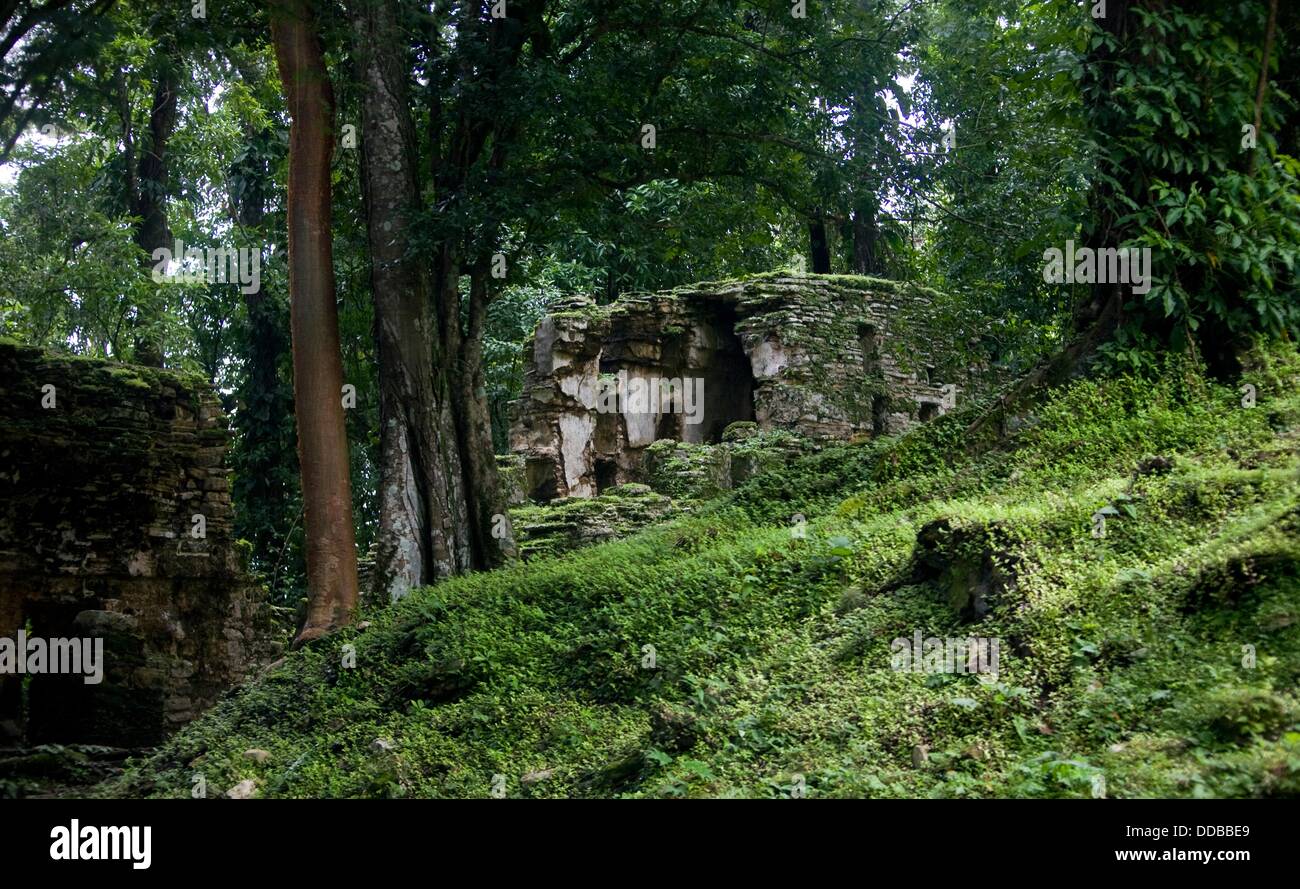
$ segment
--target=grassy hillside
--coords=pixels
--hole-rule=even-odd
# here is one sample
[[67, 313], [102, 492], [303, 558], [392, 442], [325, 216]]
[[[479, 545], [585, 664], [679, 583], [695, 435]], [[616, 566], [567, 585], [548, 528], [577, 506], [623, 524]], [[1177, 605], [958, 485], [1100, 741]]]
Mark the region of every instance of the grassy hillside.
[[[187, 796], [200, 773], [212, 797], [250, 778], [259, 796], [489, 796], [495, 785], [509, 796], [1095, 796], [1296, 796], [1300, 787], [1300, 360], [1290, 351], [1261, 355], [1245, 379], [1257, 386], [1257, 406], [1242, 407], [1240, 394], [1174, 365], [1158, 380], [1120, 379], [1080, 382], [1043, 400], [1000, 451], [966, 458], [962, 432], [971, 415], [950, 415], [907, 436], [803, 457], [694, 512], [625, 539], [426, 589], [353, 629], [293, 654], [99, 792], [115, 795]], [[983, 636], [1001, 642], [998, 677], [891, 671], [890, 641], [921, 636]], [[1105, 537], [1093, 537], [1091, 516], [1110, 506]], [[802, 540], [789, 522], [794, 512], [809, 519]], [[355, 646], [355, 668], [344, 666], [345, 645]]]

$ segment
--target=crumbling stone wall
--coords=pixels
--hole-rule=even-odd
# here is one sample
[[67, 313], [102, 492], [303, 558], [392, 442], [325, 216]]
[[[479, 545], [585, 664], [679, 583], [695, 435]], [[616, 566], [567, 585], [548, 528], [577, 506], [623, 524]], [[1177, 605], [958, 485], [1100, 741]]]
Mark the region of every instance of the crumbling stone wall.
[[234, 544], [225, 455], [229, 436], [219, 403], [203, 381], [180, 374], [93, 360], [61, 357], [0, 340], [0, 635], [14, 639], [19, 631], [42, 638], [103, 638], [105, 667], [103, 682], [88, 686], [79, 675], [0, 676], [0, 729], [25, 734], [27, 742], [75, 742], [135, 746], [151, 744], [213, 703], [222, 690], [246, 678], [260, 643], [261, 593], [249, 580]]
[[[585, 297], [574, 298], [543, 319], [526, 348], [524, 392], [515, 406], [510, 445], [525, 461], [523, 489], [536, 502], [567, 496], [589, 497], [614, 485], [645, 480], [645, 451], [654, 441], [715, 442], [733, 421], [754, 421], [760, 430], [786, 429], [819, 440], [898, 433], [942, 414], [990, 382], [981, 368], [966, 365], [955, 325], [938, 317], [938, 294], [921, 287], [859, 277], [772, 274], [733, 282], [696, 285], [663, 293], [625, 297], [611, 306], [598, 306]], [[677, 413], [620, 413], [600, 409], [601, 383], [622, 373], [643, 377], [703, 379], [703, 421], [692, 425]]]

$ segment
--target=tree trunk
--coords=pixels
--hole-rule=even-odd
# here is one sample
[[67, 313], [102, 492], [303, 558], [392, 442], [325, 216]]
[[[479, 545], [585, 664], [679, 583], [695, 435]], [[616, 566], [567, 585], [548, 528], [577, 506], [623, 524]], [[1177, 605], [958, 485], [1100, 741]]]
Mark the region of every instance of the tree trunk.
[[[1091, 97], [1084, 105], [1088, 125], [1094, 134], [1120, 132], [1128, 124], [1112, 98], [1117, 87], [1115, 70], [1116, 52], [1104, 43], [1091, 49], [1084, 61], [1084, 87]], [[1125, 171], [1113, 169], [1104, 154], [1099, 162], [1102, 168], [1094, 178], [1088, 199], [1088, 218], [1084, 226], [1084, 245], [1094, 250], [1117, 246], [1122, 239], [1116, 209], [1123, 183], [1131, 178]], [[1080, 336], [1093, 329], [1100, 319], [1107, 318], [1114, 329], [1122, 320], [1123, 298], [1119, 282], [1098, 282], [1091, 286], [1088, 298], [1075, 309], [1073, 320], [1074, 332]], [[1121, 47], [1125, 46], [1134, 26], [1128, 0], [1109, 0], [1107, 15], [1097, 20], [1098, 27], [1112, 35]], [[1133, 197], [1140, 203], [1144, 200], [1140, 192]]]
[[883, 264], [879, 246], [879, 232], [876, 222], [876, 216], [871, 208], [859, 207], [853, 214], [852, 224], [853, 246], [853, 269], [856, 274], [878, 276], [884, 273]]
[[[1259, 72], [1257, 79], [1256, 96], [1254, 106], [1254, 127], [1257, 135], [1262, 134], [1263, 130], [1262, 116], [1271, 65], [1272, 51], [1275, 38], [1278, 12], [1278, 0], [1270, 0]], [[1251, 151], [1248, 156], [1248, 171], [1253, 174], [1258, 151]]]
[[[1300, 38], [1300, 4], [1290, 3], [1280, 13], [1280, 20], [1277, 26], [1280, 44], [1277, 55], [1278, 63], [1275, 77], [1278, 91], [1295, 97], [1300, 89], [1300, 46], [1296, 46]], [[1278, 132], [1278, 152], [1294, 157], [1300, 154], [1300, 114], [1290, 112], [1285, 118]]]
[[[156, 249], [173, 247], [166, 216], [165, 195], [167, 172], [167, 146], [176, 124], [177, 114], [177, 90], [176, 75], [169, 62], [163, 62], [155, 84], [151, 108], [148, 143], [140, 153], [131, 196], [131, 214], [138, 218], [135, 242], [146, 253], [143, 261], [146, 268], [154, 267], [153, 253]], [[156, 305], [139, 306], [134, 351], [134, 362], [158, 368], [163, 365], [162, 345], [154, 328], [161, 316]]]
[[493, 527], [505, 511], [491, 439], [490, 415], [481, 367], [482, 331], [488, 299], [485, 267], [472, 271], [467, 329], [462, 333], [460, 322], [459, 266], [452, 248], [445, 246], [438, 267], [438, 310], [442, 336], [442, 353], [448, 360], [441, 369], [450, 399], [460, 457], [459, 480], [465, 493], [466, 524], [472, 569], [486, 569], [502, 564], [513, 552], [512, 543], [492, 536]]
[[[1103, 343], [1112, 338], [1124, 318], [1124, 295], [1119, 282], [1099, 282], [1091, 285], [1087, 298], [1075, 308], [1072, 321], [1074, 331], [1069, 344], [1041, 362], [1006, 391], [968, 426], [963, 437], [967, 453], [979, 454], [999, 445], [1008, 433], [1008, 419], [1023, 412], [1080, 371]], [[1113, 98], [1117, 86], [1116, 53], [1103, 42], [1090, 50], [1084, 61], [1085, 118], [1093, 135], [1120, 131], [1129, 123]], [[1103, 154], [1099, 162], [1101, 175], [1094, 176], [1088, 199], [1089, 216], [1084, 225], [1085, 246], [1094, 249], [1116, 246], [1123, 239], [1116, 207], [1128, 176]], [[1135, 24], [1129, 0], [1109, 0], [1106, 16], [1097, 21], [1098, 26], [1116, 38], [1122, 53]], [[1132, 196], [1138, 202], [1143, 199], [1139, 191]]]
[[482, 358], [483, 329], [489, 297], [487, 265], [482, 263], [471, 272], [468, 327], [459, 358], [458, 418], [460, 439], [464, 445], [464, 465], [466, 489], [469, 495], [471, 540], [474, 552], [481, 567], [495, 567], [517, 553], [511, 536], [492, 536], [500, 516], [505, 516], [505, 501], [501, 491], [492, 438], [490, 406], [487, 397]]
[[[493, 535], [505, 511], [492, 444], [490, 416], [481, 363], [483, 322], [490, 297], [485, 270], [471, 276], [470, 303], [462, 308], [460, 285], [462, 255], [469, 231], [448, 235], [438, 247], [431, 275], [411, 249], [411, 222], [420, 208], [418, 157], [407, 93], [410, 67], [397, 4], [389, 0], [357, 0], [349, 10], [364, 89], [363, 178], [371, 253], [381, 396], [380, 540], [376, 574], [376, 591], [390, 599], [402, 596], [411, 586], [473, 569], [494, 567], [513, 554], [512, 543]], [[470, 170], [493, 141], [488, 166], [499, 171], [505, 157], [495, 119], [461, 115], [444, 147], [441, 137], [444, 123], [435, 93], [431, 100], [431, 173], [440, 203], [455, 205], [463, 196]], [[491, 61], [480, 75], [493, 83], [517, 60], [520, 49], [540, 21], [541, 5], [507, 7], [508, 20], [486, 20], [479, 6], [463, 4], [456, 40], [471, 42], [487, 37]], [[480, 231], [478, 241], [492, 240]]]
[[810, 242], [812, 263], [812, 273], [817, 274], [829, 274], [831, 270], [831, 262], [826, 228], [824, 220], [817, 219], [809, 223]]
[[350, 623], [357, 604], [356, 554], [349, 479], [348, 449], [341, 398], [342, 372], [332, 257], [330, 167], [333, 144], [333, 96], [309, 0], [272, 0], [272, 35], [291, 124], [287, 210], [289, 277], [295, 396], [299, 434], [309, 606], [298, 644]]
[[349, 7], [364, 94], [362, 170], [368, 228], [380, 387], [380, 523], [374, 593], [394, 601], [416, 586], [467, 570], [471, 563], [467, 508], [460, 479], [461, 458], [454, 417], [434, 369], [443, 363], [442, 344], [433, 314], [428, 273], [411, 252], [410, 220], [420, 208], [416, 140], [407, 97], [406, 42], [398, 26], [396, 5], [387, 0], [364, 0]]

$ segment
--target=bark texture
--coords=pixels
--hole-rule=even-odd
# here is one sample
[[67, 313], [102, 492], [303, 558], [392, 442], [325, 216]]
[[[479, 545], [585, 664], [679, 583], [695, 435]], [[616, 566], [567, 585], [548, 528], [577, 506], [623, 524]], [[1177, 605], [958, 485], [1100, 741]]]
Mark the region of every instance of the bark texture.
[[810, 245], [812, 264], [811, 271], [815, 274], [829, 274], [831, 270], [830, 252], [825, 221], [819, 218], [809, 223]]
[[468, 570], [472, 563], [467, 513], [460, 473], [461, 453], [444, 376], [437, 371], [446, 362], [431, 299], [429, 272], [413, 250], [412, 217], [420, 210], [416, 139], [408, 102], [406, 40], [399, 26], [397, 5], [390, 0], [354, 0], [349, 9], [364, 96], [362, 167], [369, 240], [380, 387], [380, 528], [374, 593], [391, 601], [403, 597], [410, 588]]
[[289, 275], [295, 392], [303, 498], [309, 607], [298, 643], [317, 637], [350, 622], [358, 599], [355, 542], [350, 491], [348, 450], [341, 397], [342, 373], [332, 257], [330, 167], [333, 144], [334, 104], [311, 4], [306, 0], [272, 0], [272, 34], [285, 97], [291, 119], [287, 213]]

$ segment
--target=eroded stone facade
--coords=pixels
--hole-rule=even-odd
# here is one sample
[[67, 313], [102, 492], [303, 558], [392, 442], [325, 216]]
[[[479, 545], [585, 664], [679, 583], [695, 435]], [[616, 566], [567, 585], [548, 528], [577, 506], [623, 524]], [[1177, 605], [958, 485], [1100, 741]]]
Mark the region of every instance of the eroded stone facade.
[[0, 675], [0, 729], [31, 742], [72, 742], [135, 746], [151, 744], [213, 703], [224, 689], [244, 679], [264, 645], [262, 593], [249, 580], [234, 544], [225, 455], [229, 438], [221, 408], [206, 383], [181, 374], [56, 355], [0, 341], [0, 636], [15, 638], [20, 629], [37, 638], [103, 638], [105, 668], [102, 684], [87, 685], [81, 676], [30, 675], [25, 692], [21, 676]]
[[[754, 421], [760, 430], [785, 429], [819, 440], [896, 433], [944, 413], [985, 383], [981, 370], [961, 363], [955, 338], [964, 334], [939, 318], [935, 293], [924, 288], [856, 277], [767, 275], [736, 282], [698, 285], [663, 293], [625, 297], [608, 307], [578, 296], [543, 319], [527, 347], [523, 397], [515, 404], [511, 448], [525, 459], [523, 488], [531, 499], [543, 502], [566, 496], [589, 497], [612, 486], [645, 479], [645, 451], [654, 441], [716, 442], [731, 422]], [[609, 412], [601, 394], [621, 378], [702, 380], [699, 422], [691, 423], [684, 412]]]

